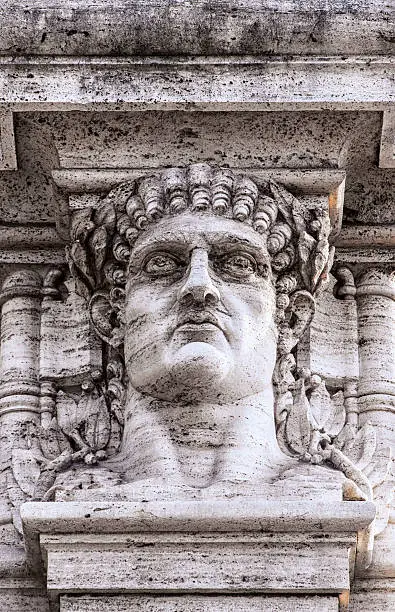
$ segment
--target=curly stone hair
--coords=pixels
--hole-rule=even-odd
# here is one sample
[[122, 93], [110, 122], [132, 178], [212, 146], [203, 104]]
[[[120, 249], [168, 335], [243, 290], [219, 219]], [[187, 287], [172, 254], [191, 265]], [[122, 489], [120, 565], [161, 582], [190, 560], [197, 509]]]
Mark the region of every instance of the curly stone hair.
[[317, 202], [302, 203], [281, 185], [271, 180], [262, 182], [255, 181], [241, 173], [200, 162], [184, 168], [171, 168], [118, 185], [103, 198], [96, 209], [88, 208], [75, 212], [71, 230], [72, 243], [67, 252], [70, 268], [75, 280], [78, 293], [88, 300], [97, 292], [106, 294], [113, 310], [113, 326], [121, 317], [128, 263], [134, 243], [141, 232], [161, 218], [176, 215], [186, 211], [202, 215], [207, 214], [220, 216], [247, 224], [266, 238], [276, 295], [277, 314], [276, 319], [279, 335], [278, 353], [280, 358], [290, 354], [293, 347], [288, 331], [291, 314], [302, 293], [308, 293], [312, 298], [327, 277], [331, 264], [331, 250], [329, 246], [330, 223], [328, 211]]

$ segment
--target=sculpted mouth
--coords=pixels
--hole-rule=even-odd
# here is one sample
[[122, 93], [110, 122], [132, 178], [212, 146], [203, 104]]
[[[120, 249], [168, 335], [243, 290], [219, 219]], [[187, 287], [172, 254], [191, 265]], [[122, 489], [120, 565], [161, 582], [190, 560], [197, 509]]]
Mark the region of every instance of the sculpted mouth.
[[188, 327], [196, 330], [209, 328], [214, 326], [222, 331], [224, 331], [222, 327], [215, 316], [208, 313], [197, 313], [193, 315], [189, 315], [182, 320], [180, 322], [177, 326], [176, 329], [183, 327], [185, 328]]

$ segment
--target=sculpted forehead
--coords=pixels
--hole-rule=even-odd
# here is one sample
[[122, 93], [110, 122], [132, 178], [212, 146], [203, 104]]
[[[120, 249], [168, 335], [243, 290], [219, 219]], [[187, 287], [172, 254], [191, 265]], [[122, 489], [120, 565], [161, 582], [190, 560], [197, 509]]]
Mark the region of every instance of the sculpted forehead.
[[268, 259], [268, 254], [266, 246], [266, 238], [244, 223], [221, 217], [210, 215], [185, 213], [169, 218], [163, 219], [150, 226], [147, 230], [142, 233], [136, 241], [131, 254], [131, 261], [140, 254], [152, 248], [177, 246], [189, 250], [198, 247], [211, 249], [223, 245], [233, 245], [252, 250], [260, 255], [262, 259]]

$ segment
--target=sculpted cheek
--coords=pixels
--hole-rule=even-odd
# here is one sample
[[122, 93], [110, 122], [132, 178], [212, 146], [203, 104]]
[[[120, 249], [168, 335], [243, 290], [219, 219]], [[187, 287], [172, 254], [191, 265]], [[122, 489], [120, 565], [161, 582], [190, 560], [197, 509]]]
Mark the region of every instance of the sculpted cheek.
[[148, 285], [144, 287], [135, 287], [131, 286], [127, 290], [126, 313], [127, 321], [133, 324], [134, 321], [143, 316], [150, 316], [161, 310], [161, 302], [152, 287]]
[[168, 300], [164, 295], [157, 291], [155, 287], [147, 285], [144, 287], [137, 287], [129, 286], [127, 291], [126, 312], [126, 327], [125, 350], [129, 362], [144, 359], [151, 360], [157, 351], [163, 352], [164, 349], [169, 340], [172, 320], [172, 316], [169, 316], [169, 309]]
[[264, 287], [244, 286], [233, 293], [229, 293], [227, 297], [227, 301], [230, 305], [229, 308], [239, 315], [240, 318], [247, 317], [262, 317], [265, 319], [270, 319], [273, 315], [275, 311], [275, 299], [274, 292], [271, 286]]

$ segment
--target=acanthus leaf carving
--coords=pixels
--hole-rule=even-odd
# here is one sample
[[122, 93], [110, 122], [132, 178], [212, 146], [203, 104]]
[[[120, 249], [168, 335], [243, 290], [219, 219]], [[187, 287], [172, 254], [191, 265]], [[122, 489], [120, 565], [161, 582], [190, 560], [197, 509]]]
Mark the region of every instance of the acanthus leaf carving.
[[289, 409], [285, 423], [284, 433], [286, 442], [291, 450], [298, 455], [304, 457], [309, 450], [313, 431], [311, 425], [311, 418], [309, 414], [310, 410], [309, 403], [305, 391], [305, 387], [304, 378], [297, 380], [294, 387], [293, 400], [292, 405], [289, 405]]
[[277, 431], [280, 447], [301, 460], [315, 464], [325, 464], [342, 472], [346, 478], [343, 491], [345, 499], [363, 499], [375, 502], [377, 511], [376, 519], [370, 529], [364, 545], [370, 549], [362, 552], [363, 563], [365, 567], [371, 562], [372, 544], [373, 537], [381, 532], [387, 524], [391, 499], [394, 487], [394, 478], [391, 472], [391, 452], [389, 447], [385, 453], [378, 451], [375, 428], [368, 423], [359, 428], [346, 422], [346, 415], [343, 392], [339, 391], [331, 396], [326, 388], [325, 382], [318, 376], [306, 371], [299, 372], [299, 378], [289, 386], [288, 391], [279, 394], [276, 413]]
[[101, 273], [106, 257], [107, 250], [109, 239], [107, 231], [105, 227], [102, 225], [95, 229], [89, 239], [90, 247], [92, 251], [94, 259], [94, 268], [97, 277], [95, 282], [100, 282], [100, 277]]
[[58, 474], [70, 468], [73, 464], [82, 463], [89, 465], [97, 464], [113, 454], [119, 449], [122, 433], [124, 397], [123, 367], [119, 360], [113, 359], [108, 365], [106, 378], [100, 370], [92, 372], [91, 377], [82, 383], [80, 394], [66, 392], [61, 389], [57, 391], [55, 412], [46, 427], [32, 423], [25, 424], [19, 438], [19, 443], [14, 445], [11, 456], [8, 489], [8, 496], [11, 503], [17, 510], [22, 502], [30, 499], [43, 500], [51, 499], [56, 489], [56, 479]]

